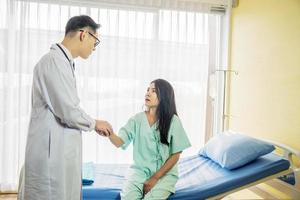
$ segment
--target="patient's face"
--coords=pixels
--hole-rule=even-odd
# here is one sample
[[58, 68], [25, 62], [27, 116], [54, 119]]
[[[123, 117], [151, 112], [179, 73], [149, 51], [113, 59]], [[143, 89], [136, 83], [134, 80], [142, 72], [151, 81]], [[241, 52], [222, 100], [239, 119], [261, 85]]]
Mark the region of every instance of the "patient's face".
[[145, 106], [147, 106], [149, 108], [153, 108], [158, 106], [159, 102], [156, 91], [155, 86], [154, 82], [153, 84], [152, 82], [149, 87], [148, 86], [147, 91], [145, 97]]

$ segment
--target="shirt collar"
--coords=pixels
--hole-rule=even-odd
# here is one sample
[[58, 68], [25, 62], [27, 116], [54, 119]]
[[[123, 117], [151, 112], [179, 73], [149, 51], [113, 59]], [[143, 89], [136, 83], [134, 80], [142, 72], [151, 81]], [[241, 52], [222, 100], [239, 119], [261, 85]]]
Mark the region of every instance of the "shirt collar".
[[61, 55], [65, 57], [64, 53], [63, 53], [59, 47], [56, 45], [59, 45], [63, 50], [68, 58], [68, 61], [69, 59], [71, 65], [73, 65], [74, 61], [74, 60], [70, 52], [63, 44], [59, 43], [57, 44], [53, 44], [50, 49], [58, 50], [59, 51]]

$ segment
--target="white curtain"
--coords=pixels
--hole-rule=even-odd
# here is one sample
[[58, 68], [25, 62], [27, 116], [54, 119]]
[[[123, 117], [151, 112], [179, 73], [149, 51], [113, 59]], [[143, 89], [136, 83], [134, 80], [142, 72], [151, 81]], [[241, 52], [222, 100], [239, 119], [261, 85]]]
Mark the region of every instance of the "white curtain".
[[[143, 110], [144, 95], [149, 84], [153, 79], [162, 78], [167, 80], [174, 86], [178, 112], [192, 145], [190, 149], [184, 152], [185, 156], [195, 154], [204, 143], [205, 115], [209, 60], [209, 52], [213, 49], [217, 49], [219, 38], [214, 34], [220, 26], [220, 15], [196, 12], [158, 9], [125, 8], [105, 5], [70, 3], [73, 1], [24, 1], [0, 0], [0, 125], [0, 191], [16, 190], [19, 171], [24, 161], [24, 154], [30, 113], [32, 73], [35, 64], [49, 49], [50, 45], [61, 41], [64, 35], [64, 28], [68, 19], [74, 15], [87, 14], [102, 25], [99, 31], [101, 43], [91, 57], [87, 60], [76, 59], [77, 85], [82, 107], [93, 117], [107, 120], [113, 125], [115, 132], [134, 114]], [[114, 148], [107, 138], [101, 137], [93, 132], [84, 132], [83, 137], [83, 155], [84, 161], [91, 161], [99, 163], [130, 163], [132, 158], [130, 149], [126, 151]]]

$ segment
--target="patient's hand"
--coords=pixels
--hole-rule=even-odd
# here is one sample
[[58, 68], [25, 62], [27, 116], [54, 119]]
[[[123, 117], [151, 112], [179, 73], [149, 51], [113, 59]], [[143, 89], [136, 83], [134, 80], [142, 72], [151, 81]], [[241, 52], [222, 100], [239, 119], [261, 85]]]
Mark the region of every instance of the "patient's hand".
[[145, 195], [154, 187], [158, 180], [159, 179], [154, 178], [156, 177], [151, 177], [151, 178], [144, 182], [143, 190], [144, 194]]
[[118, 136], [114, 133], [112, 133], [109, 135], [109, 139], [111, 142], [113, 144], [117, 147], [121, 147], [124, 143], [124, 141]]
[[95, 130], [99, 135], [104, 136], [109, 136], [112, 132], [113, 134], [113, 130], [110, 124], [106, 121], [100, 120], [96, 120], [96, 123]]

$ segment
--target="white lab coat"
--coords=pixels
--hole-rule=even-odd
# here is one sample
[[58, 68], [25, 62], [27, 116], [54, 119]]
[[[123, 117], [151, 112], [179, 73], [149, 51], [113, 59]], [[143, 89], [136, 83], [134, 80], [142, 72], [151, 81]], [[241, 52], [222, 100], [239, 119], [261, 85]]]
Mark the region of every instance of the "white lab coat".
[[26, 147], [24, 168], [21, 174], [18, 199], [23, 200], [77, 200], [81, 199], [81, 177], [82, 155], [82, 145], [81, 130], [90, 131], [94, 129], [96, 122], [79, 107], [79, 100], [76, 87], [76, 82], [72, 65], [73, 61], [71, 54], [62, 44], [59, 44], [66, 54], [66, 57], [57, 44], [51, 46], [50, 50], [37, 64], [34, 69], [32, 95], [32, 108]]

